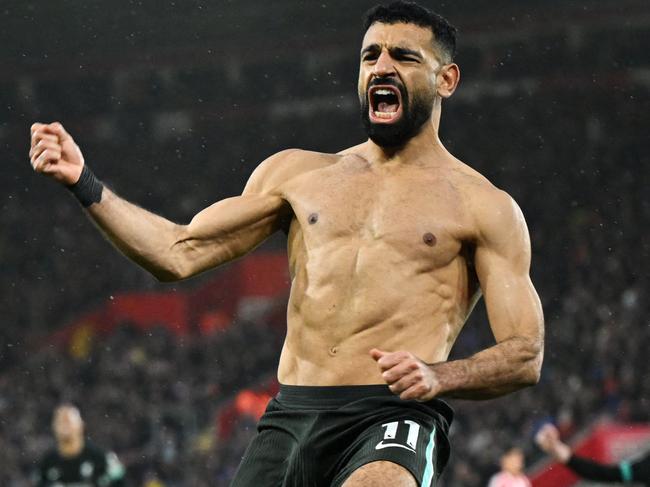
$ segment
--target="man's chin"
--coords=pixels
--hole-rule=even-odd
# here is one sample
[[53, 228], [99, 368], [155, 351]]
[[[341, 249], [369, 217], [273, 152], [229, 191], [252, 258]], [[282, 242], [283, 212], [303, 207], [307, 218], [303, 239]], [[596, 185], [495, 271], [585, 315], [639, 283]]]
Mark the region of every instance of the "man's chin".
[[396, 148], [404, 145], [412, 138], [412, 134], [408, 134], [403, 125], [396, 122], [394, 123], [373, 123], [369, 120], [366, 128], [366, 132], [370, 140], [382, 148]]
[[411, 138], [390, 136], [391, 135], [373, 133], [369, 135], [370, 140], [371, 140], [377, 145], [383, 148], [387, 149], [398, 148], [404, 146]]

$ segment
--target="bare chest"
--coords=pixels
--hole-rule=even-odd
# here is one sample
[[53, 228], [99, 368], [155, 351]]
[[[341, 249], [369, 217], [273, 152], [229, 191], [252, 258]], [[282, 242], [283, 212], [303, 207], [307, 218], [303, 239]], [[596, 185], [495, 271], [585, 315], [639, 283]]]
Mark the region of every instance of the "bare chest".
[[443, 266], [458, 255], [463, 241], [470, 233], [466, 215], [459, 194], [448, 180], [419, 168], [392, 172], [379, 172], [366, 168], [328, 168], [310, 174], [286, 188], [285, 197], [292, 207], [295, 215], [291, 230], [294, 239], [299, 241], [306, 251], [327, 247], [344, 245], [357, 247], [380, 246], [387, 252], [395, 252], [412, 259], [424, 259], [437, 266]]

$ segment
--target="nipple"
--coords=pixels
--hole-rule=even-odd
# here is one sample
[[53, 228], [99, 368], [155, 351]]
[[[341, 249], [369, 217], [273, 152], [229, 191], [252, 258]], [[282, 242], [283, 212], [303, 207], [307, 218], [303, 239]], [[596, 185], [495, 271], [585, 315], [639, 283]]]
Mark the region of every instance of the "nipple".
[[436, 245], [437, 241], [436, 237], [435, 237], [432, 233], [428, 232], [423, 235], [423, 240], [425, 244], [429, 246], [433, 246]]
[[308, 220], [309, 224], [311, 225], [315, 224], [318, 220], [318, 215], [317, 213], [313, 213], [309, 215]]

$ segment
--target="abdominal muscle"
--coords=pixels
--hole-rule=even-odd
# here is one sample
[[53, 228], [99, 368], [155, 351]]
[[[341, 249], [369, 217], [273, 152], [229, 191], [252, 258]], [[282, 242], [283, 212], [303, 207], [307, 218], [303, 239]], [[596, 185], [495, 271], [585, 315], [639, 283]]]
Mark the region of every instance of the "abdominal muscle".
[[467, 272], [464, 260], [458, 257], [441, 269], [422, 259], [406, 259], [400, 253], [380, 245], [357, 248], [333, 246], [308, 253], [300, 251], [293, 261], [294, 274], [288, 311], [288, 329], [279, 365], [278, 376], [280, 383], [294, 385], [355, 385], [384, 383], [375, 362], [368, 353], [373, 347], [389, 352], [401, 350], [409, 351], [429, 364], [446, 360], [452, 345], [464, 322], [468, 311]]

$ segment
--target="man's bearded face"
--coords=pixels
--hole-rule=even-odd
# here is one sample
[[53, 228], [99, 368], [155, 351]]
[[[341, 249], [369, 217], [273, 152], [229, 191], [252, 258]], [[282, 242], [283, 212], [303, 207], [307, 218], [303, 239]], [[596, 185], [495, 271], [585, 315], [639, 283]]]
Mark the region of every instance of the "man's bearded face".
[[413, 92], [410, 96], [403, 84], [394, 78], [382, 78], [376, 77], [370, 82], [365, 94], [361, 99], [361, 118], [368, 137], [379, 146], [388, 148], [402, 146], [419, 133], [432, 114], [435, 95], [430, 91]]

